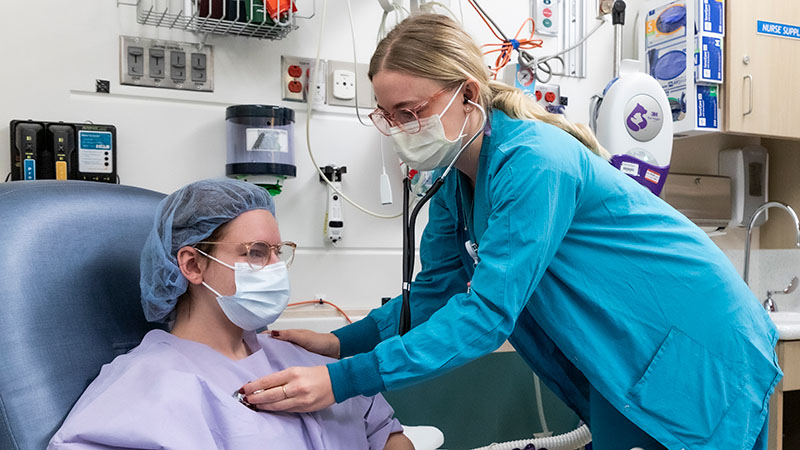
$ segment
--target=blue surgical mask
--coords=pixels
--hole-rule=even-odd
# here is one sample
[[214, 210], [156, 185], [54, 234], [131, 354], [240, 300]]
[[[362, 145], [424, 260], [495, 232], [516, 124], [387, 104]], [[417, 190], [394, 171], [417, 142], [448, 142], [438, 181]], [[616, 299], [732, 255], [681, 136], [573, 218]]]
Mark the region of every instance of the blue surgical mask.
[[274, 322], [282, 313], [288, 305], [290, 294], [288, 271], [284, 262], [275, 263], [256, 271], [246, 262], [237, 262], [232, 266], [198, 249], [200, 253], [230, 269], [234, 270], [236, 290], [233, 296], [223, 296], [204, 281], [201, 283], [217, 296], [217, 301], [223, 311], [230, 321], [244, 330], [251, 331], [261, 329]]

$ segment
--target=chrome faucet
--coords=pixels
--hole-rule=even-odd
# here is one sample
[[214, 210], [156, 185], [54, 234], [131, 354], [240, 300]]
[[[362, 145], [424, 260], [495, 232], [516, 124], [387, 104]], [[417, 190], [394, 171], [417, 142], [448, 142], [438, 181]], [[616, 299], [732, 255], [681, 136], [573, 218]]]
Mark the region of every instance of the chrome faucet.
[[785, 289], [776, 291], [770, 290], [767, 291], [767, 296], [766, 300], [762, 303], [763, 307], [769, 312], [777, 312], [778, 308], [772, 296], [776, 294], [789, 294], [794, 292], [798, 285], [798, 277], [794, 276], [787, 287]]
[[796, 246], [800, 248], [800, 220], [794, 210], [787, 204], [780, 202], [773, 201], [762, 204], [752, 215], [748, 224], [746, 233], [744, 262], [743, 279], [749, 286], [749, 272], [751, 237], [752, 229], [755, 223], [761, 214], [763, 212], [772, 207], [777, 207], [786, 211], [792, 218], [794, 222], [796, 235]]

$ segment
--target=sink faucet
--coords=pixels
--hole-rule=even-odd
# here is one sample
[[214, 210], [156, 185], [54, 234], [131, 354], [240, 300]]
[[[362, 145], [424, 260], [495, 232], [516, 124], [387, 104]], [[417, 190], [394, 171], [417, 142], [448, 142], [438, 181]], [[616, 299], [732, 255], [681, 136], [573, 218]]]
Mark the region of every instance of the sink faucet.
[[762, 204], [752, 215], [748, 224], [746, 233], [745, 248], [744, 265], [743, 278], [745, 283], [749, 284], [749, 265], [750, 255], [751, 237], [752, 229], [754, 225], [761, 213], [772, 207], [777, 207], [783, 209], [792, 217], [795, 226], [796, 240], [796, 246], [800, 248], [800, 221], [795, 211], [787, 204], [780, 202], [773, 201]]

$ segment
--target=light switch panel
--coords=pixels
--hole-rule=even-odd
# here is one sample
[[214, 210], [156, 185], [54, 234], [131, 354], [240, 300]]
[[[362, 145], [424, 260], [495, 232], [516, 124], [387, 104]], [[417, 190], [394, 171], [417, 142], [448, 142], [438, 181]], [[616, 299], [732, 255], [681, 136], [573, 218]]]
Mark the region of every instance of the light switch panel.
[[213, 47], [209, 45], [125, 36], [120, 36], [120, 84], [127, 85], [209, 92], [214, 91], [214, 76]]

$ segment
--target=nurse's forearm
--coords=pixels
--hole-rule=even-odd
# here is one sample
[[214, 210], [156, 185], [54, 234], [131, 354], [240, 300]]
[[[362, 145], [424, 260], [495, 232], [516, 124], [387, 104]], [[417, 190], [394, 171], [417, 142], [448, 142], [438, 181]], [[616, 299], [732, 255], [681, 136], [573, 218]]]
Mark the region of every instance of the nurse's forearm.
[[327, 365], [335, 401], [339, 403], [358, 395], [371, 396], [386, 390], [380, 374], [378, 360], [374, 352], [369, 352], [356, 355]]
[[343, 358], [371, 351], [381, 341], [380, 332], [376, 323], [371, 317], [368, 316], [363, 319], [331, 332], [339, 339], [339, 357]]

